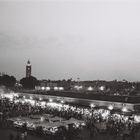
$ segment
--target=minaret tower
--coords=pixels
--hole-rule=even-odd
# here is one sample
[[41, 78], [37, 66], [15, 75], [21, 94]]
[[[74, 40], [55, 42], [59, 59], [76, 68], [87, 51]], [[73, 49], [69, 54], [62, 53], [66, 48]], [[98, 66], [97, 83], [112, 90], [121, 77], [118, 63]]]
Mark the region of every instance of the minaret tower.
[[27, 61], [26, 70], [26, 77], [30, 77], [31, 75], [31, 65], [30, 60]]

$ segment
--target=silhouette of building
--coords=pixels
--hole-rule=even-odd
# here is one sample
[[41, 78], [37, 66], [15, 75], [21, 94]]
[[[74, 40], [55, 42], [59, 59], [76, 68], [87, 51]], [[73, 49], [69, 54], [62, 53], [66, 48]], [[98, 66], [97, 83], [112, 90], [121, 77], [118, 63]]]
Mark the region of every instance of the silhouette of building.
[[31, 64], [29, 60], [27, 61], [26, 70], [26, 77], [30, 77], [31, 75]]

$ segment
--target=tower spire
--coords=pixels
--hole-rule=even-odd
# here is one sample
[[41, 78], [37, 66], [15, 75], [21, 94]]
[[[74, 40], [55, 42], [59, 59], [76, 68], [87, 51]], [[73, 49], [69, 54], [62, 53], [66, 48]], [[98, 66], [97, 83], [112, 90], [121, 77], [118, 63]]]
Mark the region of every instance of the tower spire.
[[28, 59], [26, 67], [26, 77], [30, 77], [31, 75], [31, 64], [29, 59]]
[[30, 63], [30, 59], [28, 59], [27, 64], [28, 65], [32, 64]]

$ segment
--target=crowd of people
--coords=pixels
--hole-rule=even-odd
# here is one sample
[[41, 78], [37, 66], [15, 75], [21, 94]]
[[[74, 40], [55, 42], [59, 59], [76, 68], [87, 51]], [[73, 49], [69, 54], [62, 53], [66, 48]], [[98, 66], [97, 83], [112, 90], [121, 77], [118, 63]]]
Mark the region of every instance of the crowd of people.
[[[6, 121], [10, 118], [22, 116], [25, 117], [29, 117], [32, 115], [38, 115], [49, 114], [67, 119], [74, 118], [80, 120], [84, 120], [85, 124], [85, 128], [89, 130], [91, 138], [98, 134], [103, 133], [108, 133], [112, 136], [117, 137], [122, 137], [123, 140], [125, 140], [129, 137], [130, 138], [135, 139], [135, 135], [139, 130], [140, 126], [139, 122], [135, 120], [134, 115], [129, 116], [125, 115], [121, 115], [117, 113], [111, 113], [111, 110], [99, 108], [98, 109], [93, 107], [86, 107], [66, 104], [63, 102], [64, 103], [59, 103], [51, 101], [43, 101], [43, 99], [38, 100], [28, 99], [24, 98], [26, 97], [18, 98], [20, 97], [16, 97], [12, 99], [12, 100], [8, 98], [1, 98], [0, 101], [0, 113], [1, 111], [0, 117], [1, 127], [8, 127], [9, 125], [10, 124]], [[69, 130], [62, 128], [53, 136], [53, 138], [58, 139], [73, 139], [74, 136], [78, 136], [80, 131], [79, 127], [76, 129], [70, 126], [69, 125]], [[28, 131], [27, 130], [26, 126], [24, 126], [24, 132]], [[36, 133], [41, 132], [42, 130], [40, 131], [39, 127], [36, 132]], [[12, 140], [12, 136], [10, 136], [10, 139]]]

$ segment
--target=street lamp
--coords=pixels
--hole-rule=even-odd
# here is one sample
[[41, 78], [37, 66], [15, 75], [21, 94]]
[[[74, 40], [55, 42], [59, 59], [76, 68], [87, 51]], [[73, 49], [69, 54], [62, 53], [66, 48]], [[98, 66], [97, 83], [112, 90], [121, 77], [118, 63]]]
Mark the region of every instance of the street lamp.
[[49, 91], [50, 89], [50, 87], [46, 87], [46, 90]]
[[124, 112], [128, 112], [128, 110], [125, 104], [123, 104], [122, 107], [122, 111]]
[[95, 106], [96, 105], [92, 103], [90, 104], [91, 110], [91, 114], [92, 112], [91, 117], [92, 119], [93, 117], [93, 109]]
[[54, 101], [50, 98], [49, 101], [50, 102]]
[[113, 110], [114, 106], [113, 105], [109, 105], [108, 108], [109, 110]]
[[62, 99], [61, 101], [62, 105], [64, 102]]
[[41, 87], [42, 90], [45, 90], [45, 87]]
[[95, 107], [95, 104], [90, 104], [90, 107], [93, 108]]
[[86, 89], [89, 91], [93, 91], [93, 86], [92, 88], [91, 86]]

